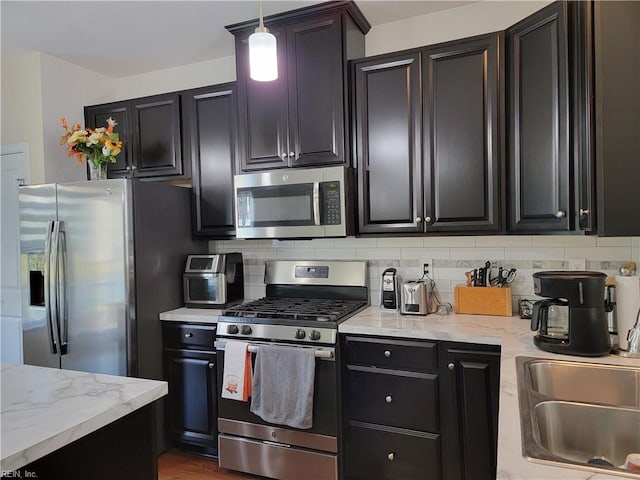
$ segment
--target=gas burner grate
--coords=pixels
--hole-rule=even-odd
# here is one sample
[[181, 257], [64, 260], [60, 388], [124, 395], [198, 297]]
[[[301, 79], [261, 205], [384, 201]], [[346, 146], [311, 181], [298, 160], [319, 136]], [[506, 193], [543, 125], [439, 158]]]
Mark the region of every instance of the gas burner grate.
[[297, 320], [302, 321], [335, 322], [364, 306], [367, 302], [356, 300], [321, 299], [285, 298], [266, 297], [233, 307], [223, 312], [223, 316], [253, 318]]

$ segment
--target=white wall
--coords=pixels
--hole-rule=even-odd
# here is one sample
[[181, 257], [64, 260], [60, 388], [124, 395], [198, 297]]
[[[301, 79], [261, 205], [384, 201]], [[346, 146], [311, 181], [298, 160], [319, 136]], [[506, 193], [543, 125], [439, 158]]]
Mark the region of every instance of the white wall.
[[506, 29], [520, 20], [540, 9], [551, 2], [546, 0], [540, 1], [482, 1], [460, 7], [375, 26], [370, 31], [366, 37], [365, 51], [368, 56], [428, 45], [437, 43]]
[[125, 99], [136, 98], [144, 96], [212, 85], [236, 80], [235, 55], [218, 59], [131, 76], [115, 79], [115, 93], [117, 99]]
[[84, 117], [83, 106], [108, 102], [115, 100], [113, 79], [48, 55], [42, 54], [41, 59], [42, 91], [42, 110], [44, 157], [44, 180], [48, 183], [86, 180], [86, 170], [84, 165], [79, 165], [74, 158], [69, 158], [64, 147], [60, 145], [60, 138], [64, 132], [61, 126], [60, 120], [61, 116], [65, 116], [70, 125], [75, 122], [80, 122], [84, 127]]
[[30, 161], [30, 180], [32, 184], [81, 180], [86, 179], [85, 169], [67, 156], [64, 147], [58, 143], [63, 132], [60, 122], [60, 117], [65, 115], [70, 124], [77, 121], [84, 125], [83, 106], [115, 100], [113, 80], [97, 73], [42, 53], [36, 53], [16, 57], [2, 58], [2, 90], [0, 142], [3, 145], [25, 143], [29, 145]]
[[0, 132], [0, 145], [20, 144], [24, 143], [29, 145], [29, 170], [32, 183], [42, 183], [44, 179], [44, 151], [41, 70], [40, 53], [35, 53], [27, 55], [9, 58], [1, 57], [1, 88], [0, 92], [2, 100], [0, 104], [1, 115]]

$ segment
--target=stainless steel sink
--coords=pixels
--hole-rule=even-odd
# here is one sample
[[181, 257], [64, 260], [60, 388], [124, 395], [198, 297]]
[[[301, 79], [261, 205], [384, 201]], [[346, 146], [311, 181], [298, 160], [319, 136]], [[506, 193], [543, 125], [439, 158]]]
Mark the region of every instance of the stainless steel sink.
[[522, 431], [523, 455], [532, 461], [639, 478], [638, 473], [618, 468], [623, 465], [627, 453], [640, 452], [640, 368], [527, 357], [516, 357]]
[[538, 359], [528, 362], [527, 366], [531, 380], [531, 388], [542, 395], [562, 400], [600, 404], [621, 407], [631, 407], [640, 408], [640, 368], [605, 365], [600, 365], [577, 362]]

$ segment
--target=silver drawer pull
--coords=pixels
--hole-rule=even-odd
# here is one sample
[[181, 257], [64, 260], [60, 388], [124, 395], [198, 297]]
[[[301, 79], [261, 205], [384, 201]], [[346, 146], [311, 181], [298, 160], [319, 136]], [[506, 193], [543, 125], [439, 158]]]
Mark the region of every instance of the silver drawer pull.
[[387, 395], [385, 398], [385, 400], [387, 403], [391, 403], [392, 401], [392, 397], [391, 395]]
[[455, 370], [455, 364], [452, 362], [447, 365], [447, 366], [449, 370]]
[[384, 351], [384, 356], [388, 358], [391, 356], [391, 351], [387, 350]]
[[189, 338], [193, 337], [193, 333], [185, 333], [184, 336], [185, 338]]
[[393, 452], [389, 452], [391, 453], [388, 453], [387, 457], [389, 461], [393, 461], [395, 458], [395, 453]]
[[213, 362], [209, 362], [208, 364], [208, 368], [211, 369], [213, 369], [215, 365]]

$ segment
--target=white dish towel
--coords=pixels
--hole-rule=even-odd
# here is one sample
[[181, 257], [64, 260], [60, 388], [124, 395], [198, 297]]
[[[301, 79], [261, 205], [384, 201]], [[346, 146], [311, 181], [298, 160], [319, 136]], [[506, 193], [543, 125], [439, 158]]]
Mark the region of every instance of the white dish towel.
[[251, 394], [252, 384], [251, 359], [251, 355], [248, 350], [249, 343], [245, 342], [227, 341], [225, 348], [222, 393], [222, 397], [224, 398], [246, 402]]

